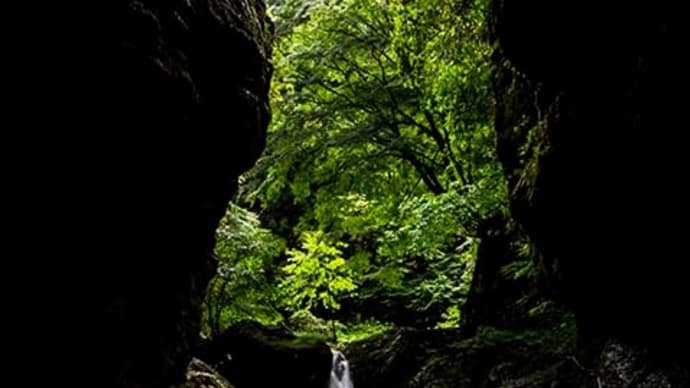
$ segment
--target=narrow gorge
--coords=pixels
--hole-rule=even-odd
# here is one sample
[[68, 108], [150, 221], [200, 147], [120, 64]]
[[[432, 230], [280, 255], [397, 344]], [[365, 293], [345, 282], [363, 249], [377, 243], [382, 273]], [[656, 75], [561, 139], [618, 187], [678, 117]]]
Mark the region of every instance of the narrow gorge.
[[[59, 155], [58, 177], [41, 183], [53, 187], [79, 187], [56, 217], [45, 216], [47, 228], [58, 230], [73, 242], [65, 251], [69, 264], [36, 281], [50, 290], [27, 306], [47, 306], [34, 313], [39, 327], [48, 315], [65, 348], [74, 348], [98, 387], [210, 386], [243, 388], [584, 387], [690, 387], [688, 296], [690, 285], [685, 279], [686, 163], [682, 136], [687, 98], [682, 14], [677, 4], [631, 2], [602, 5], [566, 0], [313, 0], [122, 0], [91, 4], [92, 22], [72, 42], [81, 59], [71, 62], [67, 47], [56, 60], [72, 70], [46, 74], [64, 84], [43, 110], [61, 128], [86, 130]], [[82, 26], [85, 19], [74, 12], [61, 21], [63, 25]], [[46, 328], [29, 329], [29, 339]], [[77, 225], [67, 230], [64, 219]]]

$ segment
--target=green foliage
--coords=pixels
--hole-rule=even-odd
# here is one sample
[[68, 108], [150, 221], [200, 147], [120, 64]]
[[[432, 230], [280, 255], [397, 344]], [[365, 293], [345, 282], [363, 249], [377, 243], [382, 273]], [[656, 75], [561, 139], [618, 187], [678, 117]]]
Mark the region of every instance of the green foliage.
[[[476, 229], [480, 220], [506, 206], [507, 194], [502, 171], [495, 155], [490, 61], [491, 47], [486, 36], [486, 0], [425, 0], [274, 0], [269, 7], [276, 24], [275, 71], [270, 93], [274, 113], [266, 149], [256, 166], [242, 177], [238, 198], [219, 230], [217, 251], [222, 267], [210, 287], [206, 321], [213, 331], [249, 314], [253, 319], [319, 328], [305, 324], [303, 317], [337, 319], [345, 324], [344, 332], [371, 332], [391, 324], [446, 327], [457, 326], [472, 277], [477, 251]], [[242, 208], [257, 210], [259, 216]]]
[[254, 319], [266, 324], [271, 324], [281, 321], [282, 317], [275, 308], [277, 304], [275, 287], [272, 283], [274, 268], [274, 259], [285, 250], [284, 240], [276, 237], [268, 230], [261, 227], [257, 215], [231, 203], [216, 233], [217, 244], [215, 252], [219, 262], [217, 273], [209, 285], [202, 317], [202, 335], [209, 337], [234, 323], [246, 319]]
[[304, 232], [302, 239], [301, 249], [287, 249], [288, 263], [282, 269], [287, 275], [281, 280], [280, 287], [284, 296], [283, 302], [292, 310], [311, 309], [317, 304], [328, 310], [336, 310], [341, 306], [336, 298], [342, 294], [354, 291], [357, 287], [352, 280], [345, 260], [340, 249], [348, 246], [341, 242], [330, 243], [322, 231]]
[[299, 337], [317, 338], [324, 341], [328, 341], [333, 335], [333, 324], [337, 327], [342, 327], [343, 325], [339, 323], [329, 322], [328, 320], [318, 317], [308, 310], [302, 309], [296, 311], [290, 315], [289, 319], [290, 327], [293, 331], [293, 333]]
[[408, 192], [414, 194], [426, 191], [417, 186], [420, 181], [431, 192], [487, 190], [487, 196], [503, 192], [493, 149], [493, 100], [490, 93], [490, 48], [484, 36], [485, 1], [464, 2], [465, 7], [458, 8], [456, 1], [420, 1], [344, 0], [336, 2], [283, 1], [271, 8], [280, 32], [275, 49], [276, 70], [271, 95], [275, 111], [267, 152], [247, 179], [245, 199], [262, 201], [267, 207], [285, 198], [285, 191], [297, 203], [309, 202], [312, 217], [327, 225], [332, 214], [329, 201], [320, 201], [350, 192], [373, 198]]
[[260, 271], [285, 249], [285, 242], [273, 235], [270, 230], [261, 227], [261, 223], [257, 214], [231, 203], [216, 232], [216, 241], [215, 252], [223, 266], [223, 270], [236, 271], [238, 266], [252, 272]]
[[450, 306], [442, 316], [443, 320], [437, 324], [437, 328], [446, 329], [459, 327], [461, 320], [461, 309], [457, 306]]
[[385, 324], [372, 319], [367, 321], [353, 324], [349, 326], [341, 328], [338, 332], [337, 337], [340, 344], [346, 344], [368, 338], [388, 331], [394, 328], [394, 326], [389, 324]]

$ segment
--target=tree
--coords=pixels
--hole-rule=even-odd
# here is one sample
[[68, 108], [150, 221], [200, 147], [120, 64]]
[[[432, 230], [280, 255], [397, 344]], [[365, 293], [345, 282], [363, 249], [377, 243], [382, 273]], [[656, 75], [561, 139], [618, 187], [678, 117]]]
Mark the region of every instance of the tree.
[[225, 216], [221, 221], [216, 233], [217, 242], [215, 252], [218, 262], [217, 274], [211, 281], [208, 288], [202, 322], [202, 334], [208, 337], [216, 334], [233, 323], [245, 319], [252, 319], [267, 323], [274, 323], [282, 320], [282, 316], [278, 310], [277, 292], [274, 285], [275, 259], [286, 249], [283, 241], [261, 226], [257, 215], [234, 204], [230, 204]]
[[256, 167], [242, 177], [237, 203], [258, 213], [263, 225], [286, 242], [286, 249], [271, 260], [276, 275], [270, 282], [281, 291], [278, 304], [290, 310], [307, 309], [315, 314], [332, 313], [343, 321], [365, 315], [400, 324], [433, 326], [442, 321], [457, 321], [460, 312], [454, 309], [464, 300], [476, 257], [476, 229], [479, 220], [506, 206], [507, 196], [503, 175], [494, 153], [493, 104], [490, 87], [490, 46], [486, 38], [486, 0], [281, 0], [270, 5], [276, 22], [275, 71], [271, 94], [274, 116], [269, 131], [267, 148]]
[[309, 309], [316, 307], [321, 307], [327, 310], [337, 310], [340, 306], [337, 298], [342, 294], [354, 291], [357, 287], [352, 280], [341, 249], [348, 245], [341, 242], [329, 243], [324, 233], [320, 231], [303, 233], [301, 249], [291, 249], [287, 251], [289, 257], [287, 264], [282, 268], [286, 275], [279, 284], [284, 296], [284, 303], [294, 310]]

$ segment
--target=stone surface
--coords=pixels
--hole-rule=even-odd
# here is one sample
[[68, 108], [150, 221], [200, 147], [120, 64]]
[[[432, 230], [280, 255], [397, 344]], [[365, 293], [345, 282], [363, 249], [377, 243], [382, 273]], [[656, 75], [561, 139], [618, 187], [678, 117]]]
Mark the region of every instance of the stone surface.
[[187, 374], [186, 372], [187, 381], [183, 388], [233, 388], [231, 384], [214, 369], [199, 359], [193, 358], [190, 362], [187, 368]]
[[[24, 44], [27, 62], [20, 96], [30, 96], [19, 124], [37, 131], [16, 131], [29, 134], [35, 172], [26, 172], [23, 185], [32, 191], [22, 217], [29, 225], [25, 230], [38, 260], [24, 260], [31, 268], [15, 272], [30, 281], [35, 295], [25, 295], [22, 300], [25, 337], [36, 343], [24, 346], [25, 351], [43, 349], [51, 353], [57, 370], [71, 369], [70, 360], [79, 359], [80, 378], [72, 378], [68, 385], [111, 387], [167, 387], [183, 380], [190, 349], [198, 340], [199, 308], [208, 279], [214, 272], [214, 230], [236, 188], [238, 176], [253, 164], [263, 148], [270, 115], [268, 102], [272, 27], [262, 0], [123, 0], [88, 2], [64, 2], [30, 13], [37, 17], [27, 22], [17, 36], [32, 38]], [[48, 321], [53, 330], [44, 330]]]
[[550, 277], [552, 292], [574, 307], [585, 331], [614, 334], [670, 346], [688, 338], [688, 315], [683, 312], [684, 299], [690, 290], [682, 278], [686, 265], [678, 256], [684, 249], [685, 225], [675, 222], [690, 215], [686, 200], [688, 187], [678, 178], [685, 173], [685, 154], [679, 133], [687, 126], [683, 109], [688, 97], [675, 92], [684, 76], [678, 45], [684, 35], [674, 7], [661, 4], [643, 7], [634, 2], [622, 7], [603, 7], [595, 12], [579, 2], [519, 1], [494, 1], [494, 26], [501, 51], [496, 54], [497, 78], [499, 153], [508, 175], [513, 195], [513, 213], [543, 254], [542, 270]]
[[376, 337], [348, 345], [344, 351], [350, 362], [354, 385], [358, 388], [386, 387], [391, 388], [411, 388], [538, 387], [596, 387], [596, 380], [592, 373], [581, 368], [575, 361], [564, 355], [548, 351], [543, 347], [525, 341], [514, 333], [509, 336], [495, 335], [499, 332], [482, 331], [470, 338], [464, 338], [455, 330], [403, 330], [385, 333]]
[[[682, 221], [690, 216], [687, 187], [681, 177], [687, 173], [687, 155], [681, 134], [687, 126], [687, 72], [683, 53], [679, 50], [686, 35], [685, 23], [680, 20], [678, 6], [669, 3], [611, 2], [595, 9], [582, 2], [494, 0], [492, 13], [494, 34], [500, 48], [495, 52], [498, 152], [509, 181], [513, 215], [538, 249], [542, 292], [567, 304], [576, 312], [582, 349], [591, 348], [596, 341], [613, 341], [623, 348], [597, 347], [594, 358], [605, 371], [602, 376], [604, 386], [664, 386], [667, 381], [651, 372], [662, 359], [687, 365], [690, 342], [690, 317], [685, 313], [690, 286], [686, 278], [685, 239], [688, 229]], [[689, 382], [680, 378], [673, 386], [685, 386]]]
[[324, 388], [328, 384], [332, 363], [332, 354], [330, 349], [325, 343], [314, 340], [298, 339], [282, 328], [266, 328], [254, 322], [241, 322], [232, 326], [203, 345], [195, 352], [196, 356], [210, 364], [236, 388], [274, 388], [281, 387]]

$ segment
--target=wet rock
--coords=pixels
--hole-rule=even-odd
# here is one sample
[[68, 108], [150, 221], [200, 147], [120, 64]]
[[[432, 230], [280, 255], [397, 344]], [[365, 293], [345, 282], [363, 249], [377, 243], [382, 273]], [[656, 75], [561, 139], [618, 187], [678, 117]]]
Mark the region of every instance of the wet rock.
[[183, 388], [233, 388], [231, 384], [214, 369], [199, 359], [193, 358], [190, 362], [187, 368], [187, 382]]

